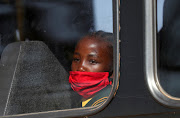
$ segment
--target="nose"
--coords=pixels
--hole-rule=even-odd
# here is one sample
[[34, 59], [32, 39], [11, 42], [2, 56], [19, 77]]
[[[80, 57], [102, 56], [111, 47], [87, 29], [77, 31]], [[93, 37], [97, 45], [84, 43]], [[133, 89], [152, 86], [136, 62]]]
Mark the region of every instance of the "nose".
[[85, 72], [86, 71], [85, 62], [81, 62], [80, 64], [79, 62], [78, 71]]
[[85, 69], [83, 67], [81, 67], [77, 69], [79, 70], [77, 71], [85, 72]]

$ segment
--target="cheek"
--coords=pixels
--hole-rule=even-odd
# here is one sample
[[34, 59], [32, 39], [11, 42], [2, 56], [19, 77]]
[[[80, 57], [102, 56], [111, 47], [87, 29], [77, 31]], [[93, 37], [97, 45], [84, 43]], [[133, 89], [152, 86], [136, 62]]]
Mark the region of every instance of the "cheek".
[[73, 63], [71, 65], [71, 71], [77, 71], [77, 64]]
[[112, 71], [113, 65], [113, 60], [110, 58], [106, 58], [108, 59], [104, 60], [104, 69], [107, 71]]
[[92, 72], [102, 72], [107, 71], [105, 66], [102, 64], [96, 64], [98, 65], [94, 65], [90, 67], [89, 66], [89, 70]]
[[100, 72], [110, 72], [111, 70], [111, 65], [106, 63], [102, 64], [100, 64], [96, 66], [96, 70]]

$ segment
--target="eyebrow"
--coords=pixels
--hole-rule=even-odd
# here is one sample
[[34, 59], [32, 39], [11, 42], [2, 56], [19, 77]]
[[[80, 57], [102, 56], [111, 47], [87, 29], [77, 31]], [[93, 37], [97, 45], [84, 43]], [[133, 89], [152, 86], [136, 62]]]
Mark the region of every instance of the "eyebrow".
[[[88, 54], [88, 57], [95, 57], [99, 58], [99, 57], [96, 52], [91, 52], [93, 53]], [[76, 52], [74, 52], [74, 55], [80, 55], [80, 53]]]
[[93, 52], [93, 53], [88, 54], [88, 57], [95, 57], [99, 58], [100, 57], [96, 54], [98, 53]]
[[77, 52], [74, 52], [75, 55], [81, 55]]

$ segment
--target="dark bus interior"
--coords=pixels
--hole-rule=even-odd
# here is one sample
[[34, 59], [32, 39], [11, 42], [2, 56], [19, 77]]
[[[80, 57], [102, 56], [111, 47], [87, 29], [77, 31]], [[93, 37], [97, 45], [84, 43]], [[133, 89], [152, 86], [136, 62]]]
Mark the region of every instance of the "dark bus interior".
[[[75, 115], [67, 110], [71, 109], [75, 110], [80, 107], [75, 105], [80, 96], [73, 92], [68, 82], [68, 73], [70, 70], [74, 48], [78, 40], [88, 32], [95, 31], [95, 26], [93, 6], [93, 0], [6, 0], [0, 0], [0, 85], [0, 117], [2, 116], [20, 114], [26, 114], [25, 116], [21, 115], [13, 116], [16, 117], [28, 118], [39, 117], [61, 117], [54, 113], [53, 111], [60, 110], [65, 113], [69, 113], [71, 117], [81, 117], [104, 118], [180, 118], [180, 110], [176, 107], [170, 107], [162, 104], [153, 97], [148, 88], [145, 76], [145, 21], [145, 8], [144, 4], [145, 0], [121, 0], [119, 9], [120, 11], [120, 29], [119, 34], [120, 44], [120, 70], [119, 87], [114, 97], [108, 105], [102, 110], [92, 114], [85, 113], [85, 111], [77, 112]], [[174, 24], [170, 22], [170, 16], [165, 15], [164, 18], [165, 19], [164, 26], [157, 34], [158, 55], [158, 74], [161, 84], [165, 91], [175, 97], [179, 97], [179, 77], [180, 57], [177, 53], [180, 47], [177, 42], [169, 41], [167, 37], [171, 38], [172, 34], [167, 34], [173, 29], [177, 30], [179, 25], [179, 16], [174, 20], [178, 21]], [[166, 0], [165, 4], [167, 5], [167, 12], [172, 12], [168, 14], [172, 16], [173, 9], [177, 9], [175, 14], [179, 14], [179, 0]], [[174, 48], [174, 50], [167, 50], [167, 47]], [[36, 114], [36, 112], [44, 112], [40, 115]], [[175, 38], [175, 39], [179, 39], [179, 34]], [[52, 111], [47, 114], [45, 113], [46, 111]], [[170, 1], [177, 1], [171, 4]]]
[[[92, 1], [70, 0], [55, 0], [51, 1], [41, 0], [12, 1], [6, 0], [8, 1], [1, 0], [0, 9], [0, 26], [1, 38], [0, 42], [1, 68], [1, 89], [4, 90], [1, 96], [1, 107], [0, 114], [8, 115], [56, 110], [73, 108], [79, 106], [73, 106], [71, 103], [72, 99], [78, 95], [72, 95], [70, 87], [68, 83], [68, 73], [70, 69], [74, 47], [77, 41], [90, 30], [93, 30]], [[9, 102], [6, 104], [7, 98]], [[4, 112], [5, 105], [6, 107]]]

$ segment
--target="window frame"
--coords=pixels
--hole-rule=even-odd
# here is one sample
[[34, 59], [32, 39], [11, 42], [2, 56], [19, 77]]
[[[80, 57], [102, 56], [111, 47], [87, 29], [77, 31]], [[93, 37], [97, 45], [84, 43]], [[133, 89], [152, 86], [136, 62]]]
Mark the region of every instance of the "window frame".
[[114, 39], [113, 56], [113, 65], [114, 75], [111, 93], [110, 94], [107, 100], [103, 104], [92, 107], [76, 108], [60, 110], [49, 111], [39, 112], [23, 114], [11, 115], [3, 116], [1, 117], [8, 118], [29, 118], [40, 117], [44, 118], [55, 117], [78, 117], [92, 115], [97, 113], [103, 110], [110, 102], [115, 95], [117, 88], [119, 84], [119, 63], [120, 65], [119, 59], [120, 61], [119, 52], [119, 9], [120, 5], [119, 0], [112, 0], [113, 4], [113, 29]]
[[167, 106], [172, 107], [180, 107], [180, 98], [174, 97], [167, 93], [162, 87], [158, 78], [157, 67], [157, 42], [157, 21], [156, 14], [157, 5], [156, 0], [145, 0], [144, 4], [145, 14], [144, 13], [145, 19], [144, 25], [145, 27], [145, 37], [144, 35], [145, 41], [145, 68], [144, 66], [145, 72], [145, 76], [146, 82], [150, 92], [155, 99], [160, 103]]

